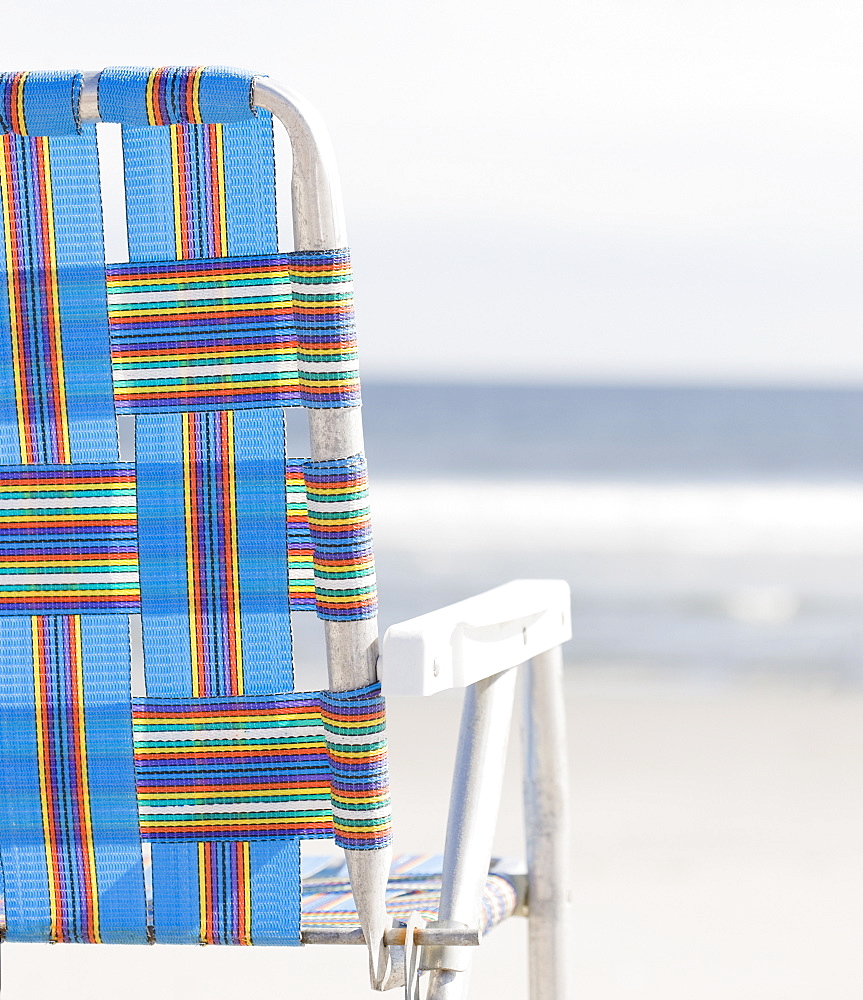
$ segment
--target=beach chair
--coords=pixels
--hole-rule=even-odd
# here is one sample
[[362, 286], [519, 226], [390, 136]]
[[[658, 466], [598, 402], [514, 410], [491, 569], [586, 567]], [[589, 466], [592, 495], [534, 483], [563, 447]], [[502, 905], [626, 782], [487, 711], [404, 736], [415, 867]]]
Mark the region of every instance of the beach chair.
[[[214, 66], [72, 72], [16, 72], [0, 75], [0, 213], [5, 277], [0, 290], [0, 836], [5, 940], [33, 942], [247, 944], [367, 944], [372, 987], [419, 996], [421, 971], [429, 998], [464, 997], [471, 954], [485, 932], [511, 913], [529, 913], [530, 996], [535, 1000], [565, 997], [566, 793], [560, 644], [570, 636], [569, 591], [562, 581], [519, 581], [387, 630], [380, 653], [348, 251], [333, 156], [326, 132], [308, 103], [263, 77]], [[416, 696], [466, 687], [445, 849], [439, 867], [409, 855], [392, 860], [383, 692]], [[527, 875], [489, 870], [518, 667], [525, 675]], [[121, 124], [128, 261], [105, 265], [96, 122]], [[323, 622], [329, 683], [326, 691], [294, 692], [289, 612], [314, 612]], [[293, 252], [281, 253], [277, 244], [272, 120], [286, 128], [292, 151]], [[300, 883], [300, 840], [333, 837], [345, 855]], [[285, 407], [307, 409], [311, 456], [293, 459], [285, 432]]]

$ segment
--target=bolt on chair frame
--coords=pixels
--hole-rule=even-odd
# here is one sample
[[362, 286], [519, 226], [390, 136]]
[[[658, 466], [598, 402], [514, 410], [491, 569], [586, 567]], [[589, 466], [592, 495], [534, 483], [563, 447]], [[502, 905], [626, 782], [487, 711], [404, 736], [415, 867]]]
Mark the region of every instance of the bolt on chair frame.
[[[345, 850], [347, 863], [363, 936], [320, 930], [303, 937], [304, 943], [366, 943], [369, 949], [371, 984], [378, 990], [399, 985], [412, 952], [416, 970], [430, 970], [427, 1000], [453, 1000], [466, 995], [470, 959], [469, 944], [478, 944], [477, 911], [490, 860], [518, 666], [525, 663], [525, 796], [531, 1000], [549, 1000], [566, 996], [568, 801], [563, 705], [561, 643], [570, 638], [569, 589], [562, 581], [517, 581], [461, 603], [388, 629], [380, 656], [376, 619], [324, 622], [330, 691], [346, 691], [376, 682], [380, 672], [385, 694], [425, 694], [461, 686], [466, 692], [450, 806], [438, 920], [427, 928], [393, 929], [383, 903], [392, 850]], [[252, 104], [271, 112], [287, 131], [292, 149], [292, 212], [295, 250], [319, 251], [348, 245], [335, 158], [327, 129], [307, 100], [260, 76], [253, 83]], [[342, 459], [363, 452], [361, 410], [357, 407], [308, 411], [312, 461]], [[80, 123], [99, 123], [98, 72], [84, 73], [79, 106]], [[417, 986], [408, 968], [410, 997]]]

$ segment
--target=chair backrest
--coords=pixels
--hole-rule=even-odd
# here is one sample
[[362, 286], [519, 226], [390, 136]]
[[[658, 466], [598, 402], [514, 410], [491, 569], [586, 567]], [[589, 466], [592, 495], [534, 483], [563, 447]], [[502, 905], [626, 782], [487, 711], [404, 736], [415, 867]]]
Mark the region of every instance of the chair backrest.
[[[5, 279], [0, 290], [0, 736], [6, 761], [0, 771], [0, 853], [8, 939], [34, 941], [286, 944], [299, 941], [299, 838], [332, 836], [350, 852], [386, 850], [390, 836], [382, 698], [374, 681], [376, 597], [364, 459], [357, 440], [359, 393], [348, 251], [320, 237], [290, 253], [278, 253], [271, 114], [253, 104], [256, 82], [252, 75], [222, 68], [173, 67], [78, 73], [11, 73], [0, 76], [0, 211]], [[105, 268], [96, 119], [122, 124], [128, 260]], [[294, 694], [289, 612], [314, 610], [328, 629], [331, 691]], [[312, 458], [288, 457], [283, 407], [306, 406], [312, 423]], [[130, 679], [135, 658], [143, 657], [143, 679], [133, 697]], [[295, 176], [310, 165], [295, 149]]]

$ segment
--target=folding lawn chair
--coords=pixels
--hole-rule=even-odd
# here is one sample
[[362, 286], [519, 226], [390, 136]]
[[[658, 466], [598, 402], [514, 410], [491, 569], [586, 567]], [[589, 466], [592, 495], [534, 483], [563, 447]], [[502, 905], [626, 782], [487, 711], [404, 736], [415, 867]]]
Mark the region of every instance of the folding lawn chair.
[[[230, 944], [367, 943], [374, 989], [405, 984], [406, 996], [419, 997], [418, 973], [428, 969], [427, 995], [438, 1000], [465, 995], [471, 951], [486, 930], [513, 912], [528, 913], [532, 1000], [564, 997], [567, 840], [560, 645], [569, 635], [569, 595], [560, 581], [520, 581], [388, 630], [378, 656], [375, 585], [360, 414], [349, 261], [333, 159], [326, 133], [307, 103], [263, 78], [224, 68], [183, 67], [0, 75], [0, 191], [5, 277], [0, 295], [0, 814], [5, 933], [7, 941]], [[442, 869], [408, 856], [392, 862], [381, 673], [386, 693], [417, 694], [467, 687]], [[527, 878], [488, 872], [517, 667], [526, 662]], [[96, 127], [98, 121], [122, 124], [128, 262], [105, 266]], [[330, 690], [294, 693], [289, 611], [315, 611], [324, 623]], [[284, 125], [291, 141], [294, 252], [277, 252], [272, 117]], [[334, 836], [346, 859], [300, 882], [299, 840]], [[284, 410], [291, 405], [308, 409], [312, 457], [286, 458]]]

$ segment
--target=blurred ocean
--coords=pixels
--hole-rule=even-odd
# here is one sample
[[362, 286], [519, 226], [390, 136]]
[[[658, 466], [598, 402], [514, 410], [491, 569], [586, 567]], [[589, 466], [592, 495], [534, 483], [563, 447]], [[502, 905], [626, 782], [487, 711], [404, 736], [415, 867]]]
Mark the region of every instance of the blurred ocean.
[[364, 386], [364, 418], [371, 484], [383, 627], [518, 576], [563, 577], [572, 585], [575, 636], [567, 651], [570, 663], [670, 669], [707, 683], [762, 673], [817, 677], [842, 685], [863, 679], [863, 389], [701, 388], [371, 383]]

